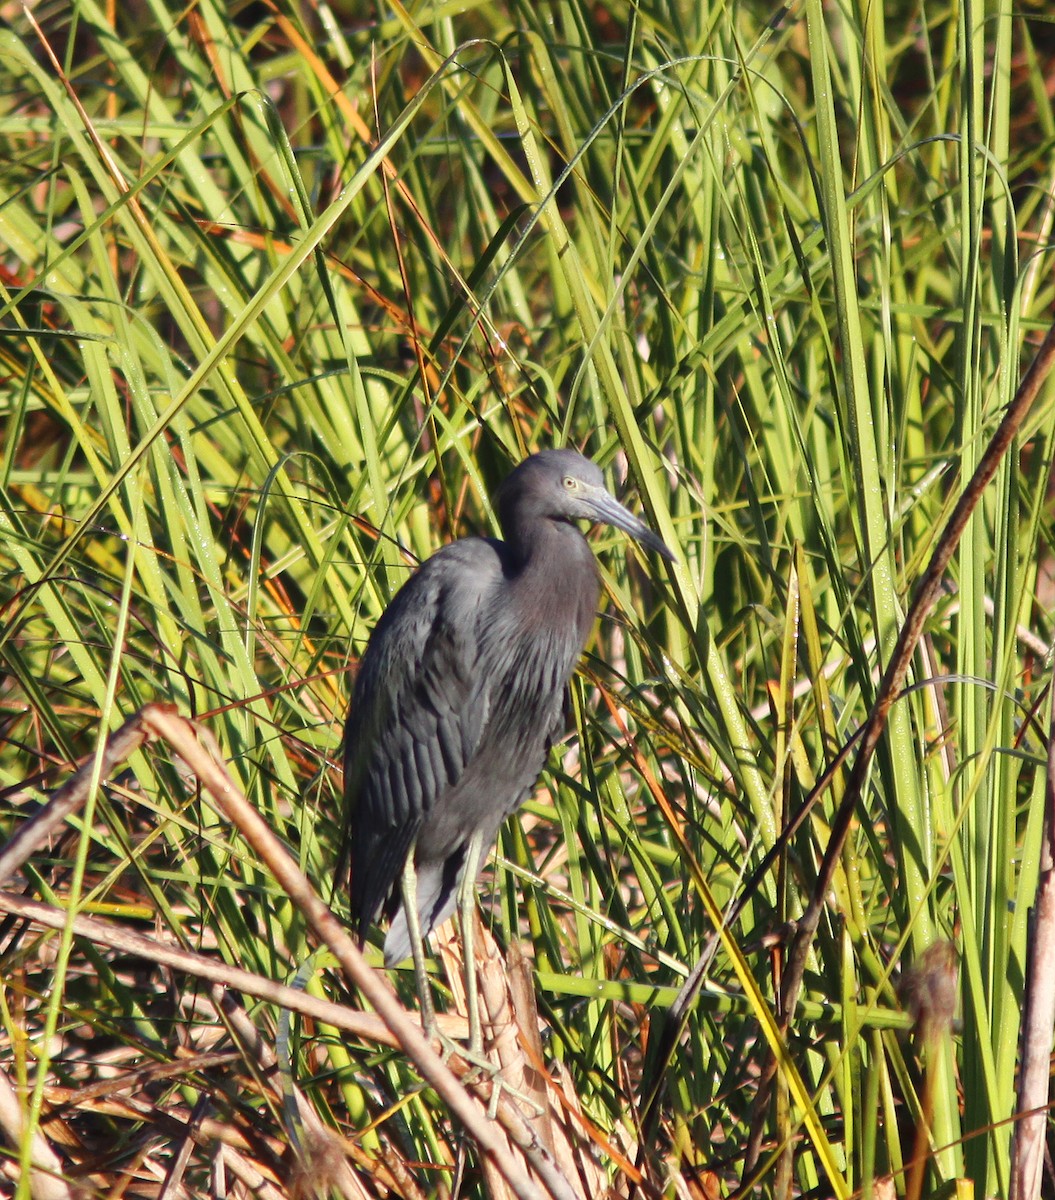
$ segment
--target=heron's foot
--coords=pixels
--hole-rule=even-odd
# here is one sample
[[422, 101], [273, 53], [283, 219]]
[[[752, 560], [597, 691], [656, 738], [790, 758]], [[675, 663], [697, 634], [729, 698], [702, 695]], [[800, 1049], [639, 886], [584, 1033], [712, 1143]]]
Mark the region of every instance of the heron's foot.
[[446, 1065], [454, 1057], [468, 1064], [470, 1069], [460, 1076], [461, 1084], [470, 1088], [479, 1083], [490, 1083], [492, 1089], [488, 1104], [488, 1115], [491, 1120], [495, 1119], [502, 1092], [506, 1093], [520, 1105], [528, 1109], [532, 1118], [540, 1117], [544, 1110], [537, 1100], [516, 1088], [503, 1078], [501, 1066], [488, 1058], [482, 1049], [476, 1049], [446, 1036], [436, 1028], [423, 1027], [423, 1033], [440, 1055]]
[[438, 1047], [438, 1052], [445, 1063], [449, 1063], [452, 1058], [458, 1058], [469, 1064], [474, 1069], [464, 1078], [471, 1078], [478, 1073], [495, 1076], [500, 1068], [486, 1056], [481, 1046], [474, 1047], [472, 1042], [465, 1044], [442, 1033], [438, 1027], [438, 1022], [424, 1022], [422, 1028], [423, 1035], [434, 1047]]
[[453, 1057], [468, 1064], [470, 1069], [459, 1078], [466, 1088], [481, 1082], [490, 1082], [492, 1091], [488, 1103], [488, 1117], [495, 1120], [501, 1095], [503, 1091], [529, 1111], [532, 1119], [542, 1116], [545, 1109], [535, 1099], [511, 1085], [501, 1074], [502, 1067], [489, 1058], [481, 1047], [474, 1047], [471, 1040], [467, 1045], [441, 1033], [435, 1019], [422, 1023], [422, 1033], [447, 1065]]
[[435, 1012], [431, 1010], [424, 1012], [421, 1027], [423, 1036], [438, 1053], [445, 1064], [449, 1064], [451, 1059], [459, 1058], [468, 1063], [473, 1067], [488, 1072], [494, 1072], [496, 1068], [482, 1051], [474, 1052], [471, 1046], [467, 1046], [455, 1039], [448, 1036], [440, 1031]]
[[481, 1070], [493, 1072], [497, 1069], [482, 1053], [478, 1055], [471, 1052], [467, 1046], [458, 1041], [443, 1034], [435, 1027], [431, 1029], [425, 1027], [424, 1032], [426, 1037], [434, 1047], [438, 1047], [438, 1051], [445, 1064], [449, 1064], [451, 1059], [458, 1058], [468, 1063], [476, 1070]]
[[465, 1044], [457, 1043], [457, 1052], [463, 1060], [467, 1062], [474, 1069], [469, 1078], [481, 1075], [497, 1077], [501, 1068], [483, 1052], [482, 1047], [474, 1047], [471, 1043]]
[[535, 1119], [543, 1115], [544, 1109], [537, 1100], [512, 1085], [502, 1074], [502, 1067], [486, 1057], [482, 1051], [477, 1052], [470, 1047], [459, 1047], [460, 1056], [473, 1067], [462, 1079], [463, 1084], [471, 1087], [474, 1083], [487, 1082], [491, 1085], [491, 1093], [488, 1103], [488, 1118], [495, 1120], [501, 1096], [504, 1092], [521, 1107], [525, 1115]]

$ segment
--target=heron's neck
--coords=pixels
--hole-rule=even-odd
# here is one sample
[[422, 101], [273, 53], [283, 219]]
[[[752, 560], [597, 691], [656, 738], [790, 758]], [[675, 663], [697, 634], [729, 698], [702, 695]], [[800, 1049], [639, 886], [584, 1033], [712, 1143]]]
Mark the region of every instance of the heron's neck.
[[508, 545], [512, 555], [515, 585], [527, 598], [525, 602], [536, 613], [549, 613], [555, 619], [564, 619], [588, 630], [595, 615], [600, 589], [600, 578], [596, 560], [586, 540], [577, 527], [567, 522], [535, 519], [520, 529], [510, 530]]
[[553, 571], [555, 575], [562, 565], [573, 571], [586, 555], [592, 558], [588, 545], [577, 527], [564, 521], [532, 517], [526, 520], [513, 522], [512, 527], [505, 530], [507, 547], [517, 574]]

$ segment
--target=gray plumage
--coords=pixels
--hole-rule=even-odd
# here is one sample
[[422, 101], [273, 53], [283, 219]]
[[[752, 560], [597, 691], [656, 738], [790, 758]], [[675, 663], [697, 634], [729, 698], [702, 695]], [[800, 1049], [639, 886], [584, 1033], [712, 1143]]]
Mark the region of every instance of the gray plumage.
[[397, 594], [378, 622], [360, 663], [345, 733], [345, 854], [350, 863], [350, 908], [362, 940], [380, 913], [391, 921], [385, 944], [385, 964], [394, 966], [412, 953], [399, 880], [408, 854], [413, 852], [417, 875], [417, 905], [423, 937], [453, 911], [470, 836], [479, 831], [485, 851], [492, 846], [502, 822], [528, 797], [563, 726], [565, 689], [590, 633], [599, 597], [600, 575], [589, 545], [573, 522], [579, 520], [612, 524], [665, 557], [673, 558], [661, 539], [606, 492], [600, 469], [572, 450], [537, 453], [520, 464], [503, 483], [495, 502], [505, 541], [475, 537], [453, 542], [426, 561]]

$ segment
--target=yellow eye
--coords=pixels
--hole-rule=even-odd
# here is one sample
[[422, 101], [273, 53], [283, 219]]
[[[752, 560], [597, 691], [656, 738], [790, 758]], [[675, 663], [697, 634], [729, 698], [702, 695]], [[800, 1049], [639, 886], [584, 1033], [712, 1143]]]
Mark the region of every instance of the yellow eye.
[[578, 485], [578, 481], [572, 476], [565, 476], [563, 482], [566, 490], [572, 491], [576, 489]]

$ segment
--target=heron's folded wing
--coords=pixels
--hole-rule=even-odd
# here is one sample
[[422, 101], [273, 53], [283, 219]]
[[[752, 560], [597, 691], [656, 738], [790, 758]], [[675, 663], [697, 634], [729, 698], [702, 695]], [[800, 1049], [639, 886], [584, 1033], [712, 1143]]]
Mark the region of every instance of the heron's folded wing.
[[430, 559], [400, 591], [384, 613], [371, 638], [356, 681], [345, 741], [346, 826], [351, 868], [350, 904], [362, 935], [391, 898], [397, 899], [399, 873], [421, 826], [444, 792], [457, 782], [478, 747], [489, 706], [486, 680], [479, 669], [480, 623], [490, 587], [501, 572], [500, 561], [490, 542], [469, 538], [448, 547]]

